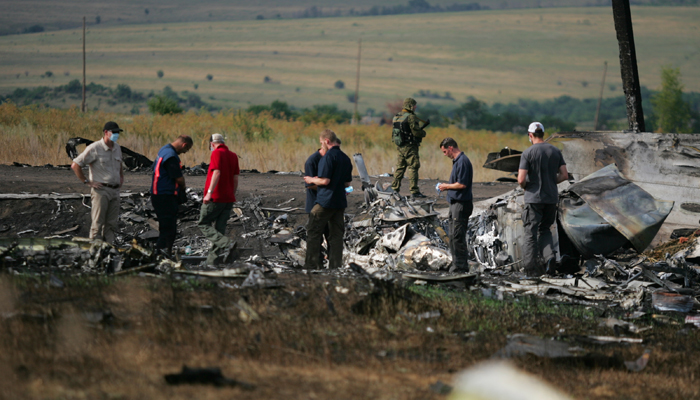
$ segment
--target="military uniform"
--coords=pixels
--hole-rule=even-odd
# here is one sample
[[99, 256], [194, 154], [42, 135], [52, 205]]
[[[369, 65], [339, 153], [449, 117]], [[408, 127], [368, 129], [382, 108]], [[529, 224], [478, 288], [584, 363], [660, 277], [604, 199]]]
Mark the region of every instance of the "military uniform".
[[401, 181], [407, 168], [411, 194], [420, 195], [420, 191], [418, 185], [418, 171], [420, 167], [419, 148], [422, 139], [426, 136], [426, 132], [421, 128], [419, 120], [412, 110], [416, 103], [415, 99], [410, 98], [404, 99], [404, 108], [393, 117], [393, 129], [392, 138], [397, 146], [397, 160], [392, 187], [394, 191], [399, 192], [401, 185]]

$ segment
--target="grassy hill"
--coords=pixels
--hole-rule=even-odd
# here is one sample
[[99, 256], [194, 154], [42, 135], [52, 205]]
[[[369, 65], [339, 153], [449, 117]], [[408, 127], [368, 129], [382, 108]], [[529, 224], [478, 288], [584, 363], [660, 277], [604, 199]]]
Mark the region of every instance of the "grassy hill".
[[[429, 100], [435, 103], [460, 103], [469, 95], [488, 102], [512, 102], [519, 98], [546, 99], [566, 94], [578, 98], [598, 96], [604, 60], [609, 63], [605, 96], [619, 96], [622, 92], [619, 74], [618, 49], [610, 7], [589, 7], [477, 11], [473, 12], [420, 14], [393, 16], [134, 24], [105, 23], [89, 26], [87, 40], [88, 81], [112, 87], [124, 82], [139, 91], [162, 90], [165, 86], [197, 93], [206, 101], [217, 106], [239, 108], [280, 99], [298, 107], [334, 103], [345, 109], [353, 108], [346, 97], [354, 88], [358, 38], [362, 40], [360, 109], [385, 110], [387, 102], [425, 90], [441, 93], [450, 92], [454, 100]], [[658, 89], [661, 65], [680, 67], [687, 91], [700, 91], [700, 70], [697, 66], [700, 48], [700, 7], [632, 7], [641, 84]], [[0, 93], [7, 93], [19, 87], [63, 85], [81, 75], [81, 28], [58, 31], [0, 37]], [[337, 79], [345, 82], [345, 89], [333, 88]], [[114, 107], [109, 110], [127, 112], [128, 105]], [[258, 7], [253, 3], [237, 2], [241, 6]], [[158, 70], [165, 72], [162, 78], [156, 76]], [[162, 1], [153, 4], [179, 4]], [[303, 0], [294, 6], [304, 7]], [[90, 109], [99, 105], [89, 102]], [[433, 2], [451, 4], [455, 1]]]
[[[205, 22], [282, 18], [294, 18], [306, 15], [344, 15], [366, 12], [373, 7], [394, 7], [408, 4], [410, 0], [356, 0], [352, 2], [341, 0], [326, 0], [322, 2], [315, 0], [239, 0], [235, 1], [219, 0], [190, 1], [182, 0], [150, 0], [146, 2], [130, 0], [65, 0], [60, 2], [53, 0], [3, 0], [0, 16], [0, 35], [11, 34], [21, 32], [31, 26], [40, 25], [47, 31], [76, 28], [82, 25], [82, 17], [86, 16], [87, 24], [96, 24], [98, 15], [102, 25], [113, 25], [186, 22]], [[609, 6], [609, 0], [449, 0], [431, 0], [427, 2], [433, 6], [445, 7], [455, 4], [478, 4], [482, 7], [493, 9], [517, 9], [524, 8]], [[634, 4], [652, 4], [659, 0], [636, 0]], [[674, 0], [678, 2], [688, 4], [689, 0]]]

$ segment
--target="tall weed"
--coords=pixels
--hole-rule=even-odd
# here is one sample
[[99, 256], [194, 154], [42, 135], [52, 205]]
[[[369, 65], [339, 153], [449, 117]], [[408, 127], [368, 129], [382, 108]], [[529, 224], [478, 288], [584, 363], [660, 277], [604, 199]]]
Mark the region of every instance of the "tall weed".
[[[253, 115], [240, 111], [227, 111], [215, 114], [204, 112], [190, 112], [172, 115], [145, 115], [131, 116], [100, 112], [82, 113], [76, 108], [65, 110], [33, 106], [19, 107], [11, 103], [0, 104], [0, 162], [5, 164], [16, 162], [38, 165], [50, 164], [59, 165], [71, 163], [64, 150], [67, 139], [78, 136], [93, 140], [99, 140], [104, 122], [114, 120], [126, 131], [120, 136], [120, 144], [154, 159], [159, 148], [181, 135], [191, 135], [195, 144], [192, 150], [182, 157], [183, 164], [190, 166], [209, 161], [209, 136], [214, 133], [221, 133], [226, 137], [228, 147], [239, 155], [242, 169], [290, 171], [302, 170], [306, 158], [319, 147], [318, 133], [326, 128], [333, 129], [342, 140], [342, 149], [349, 155], [362, 152], [370, 175], [391, 173], [395, 165], [396, 151], [390, 140], [390, 128], [386, 126], [310, 123], [274, 119], [268, 114]], [[474, 181], [490, 181], [507, 174], [481, 168], [488, 153], [506, 146], [521, 150], [527, 147], [527, 137], [520, 135], [462, 130], [455, 127], [430, 128], [421, 148], [421, 178], [448, 180], [452, 164], [440, 151], [439, 144], [445, 137], [453, 137], [474, 165]]]

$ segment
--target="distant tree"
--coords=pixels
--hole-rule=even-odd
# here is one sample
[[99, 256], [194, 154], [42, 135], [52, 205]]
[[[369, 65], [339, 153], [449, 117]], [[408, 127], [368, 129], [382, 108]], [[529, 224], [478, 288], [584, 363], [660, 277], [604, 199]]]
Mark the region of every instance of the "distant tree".
[[256, 20], [263, 20], [265, 19], [263, 15], [257, 15], [256, 18]]
[[75, 80], [72, 80], [67, 84], [64, 87], [65, 92], [71, 94], [80, 94], [82, 91], [82, 85], [78, 79], [73, 79]]
[[144, 10], [145, 14], [145, 15], [149, 15], [149, 9], [147, 8]]
[[132, 91], [128, 84], [118, 84], [116, 88], [114, 93], [114, 97], [120, 100], [127, 101], [131, 99], [132, 95]]
[[164, 72], [162, 70], [158, 70], [157, 73], [158, 78], [162, 78], [164, 76]]
[[210, 81], [213, 79], [213, 75], [211, 74], [207, 74], [206, 77], [207, 80]]
[[183, 112], [183, 110], [176, 101], [164, 95], [156, 95], [149, 100], [147, 104], [150, 112], [154, 114], [158, 114], [162, 115], [169, 114], [178, 114]]
[[270, 77], [269, 76], [265, 76], [264, 79], [264, 83], [268, 83], [272, 81]]
[[24, 29], [23, 32], [24, 33], [37, 33], [42, 32], [45, 30], [43, 26], [36, 24], [38, 25], [33, 25]]
[[101, 20], [101, 18], [98, 14], [95, 18], [95, 22], [96, 24], [100, 24]]
[[49, 77], [49, 78], [53, 76], [53, 72], [51, 71], [46, 71], [44, 75], [47, 77]]
[[262, 112], [269, 112], [274, 118], [281, 119], [285, 119], [292, 118], [297, 115], [292, 111], [287, 103], [279, 100], [275, 100], [269, 106], [265, 105], [253, 105], [248, 107], [247, 112], [258, 115]]
[[198, 84], [196, 83], [195, 82], [193, 86], [196, 91], [198, 88]]
[[682, 96], [683, 85], [680, 80], [680, 68], [662, 67], [661, 75], [662, 85], [661, 91], [651, 97], [651, 101], [653, 108], [653, 118], [657, 126], [657, 131], [667, 133], [689, 133], [690, 113], [690, 108], [688, 103], [684, 102]]
[[337, 80], [334, 85], [335, 88], [340, 89], [344, 89], [345, 85], [343, 81], [341, 80]]
[[355, 93], [353, 92], [346, 94], [347, 101], [351, 103], [355, 103]]

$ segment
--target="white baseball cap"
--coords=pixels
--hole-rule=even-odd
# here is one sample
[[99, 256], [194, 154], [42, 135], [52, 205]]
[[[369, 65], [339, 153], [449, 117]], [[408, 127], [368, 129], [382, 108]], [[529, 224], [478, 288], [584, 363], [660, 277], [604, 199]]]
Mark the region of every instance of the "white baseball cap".
[[223, 135], [219, 134], [221, 133], [216, 133], [211, 136], [211, 142], [220, 143], [225, 143]]
[[528, 130], [529, 133], [533, 133], [538, 129], [542, 130], [543, 133], [544, 131], [544, 126], [539, 122], [533, 122], [529, 125]]

